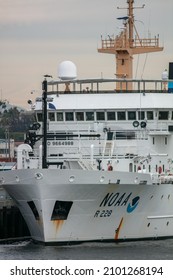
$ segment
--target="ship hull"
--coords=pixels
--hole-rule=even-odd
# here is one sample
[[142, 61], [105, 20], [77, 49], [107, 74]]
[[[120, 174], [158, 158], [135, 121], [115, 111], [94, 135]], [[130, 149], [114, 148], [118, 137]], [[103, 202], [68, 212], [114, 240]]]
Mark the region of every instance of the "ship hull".
[[31, 234], [32, 239], [38, 242], [49, 243], [64, 243], [102, 240], [119, 241], [173, 237], [173, 188], [172, 184], [152, 184], [150, 175], [144, 174], [111, 171], [57, 170], [50, 169], [36, 170], [20, 170], [1, 172], [1, 184], [15, 201], [21, 212], [27, 224]]

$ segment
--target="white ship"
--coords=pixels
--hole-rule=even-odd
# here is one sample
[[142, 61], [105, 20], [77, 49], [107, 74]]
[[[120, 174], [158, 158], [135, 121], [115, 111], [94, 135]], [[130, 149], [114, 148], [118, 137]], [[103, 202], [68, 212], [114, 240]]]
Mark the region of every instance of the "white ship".
[[138, 35], [134, 36], [134, 18], [133, 14], [134, 6], [133, 0], [128, 0], [128, 15], [122, 19], [124, 26], [121, 33], [114, 38], [101, 39], [102, 45], [99, 52], [116, 54], [116, 79], [94, 79], [78, 80], [76, 76], [76, 67], [72, 62], [66, 61], [61, 64], [59, 72], [60, 79], [56, 82], [48, 78], [43, 81], [43, 93], [41, 97], [37, 98], [34, 107], [36, 115], [36, 122], [31, 127], [26, 139], [26, 143], [19, 146], [17, 152], [17, 170], [1, 172], [0, 177], [1, 184], [17, 204], [28, 226], [33, 240], [45, 243], [63, 243], [89, 241], [122, 241], [173, 237], [173, 101], [173, 94], [169, 93], [172, 84], [165, 74], [162, 80], [132, 80], [132, 58], [134, 54], [145, 53], [153, 51], [161, 51], [158, 38], [140, 39]]

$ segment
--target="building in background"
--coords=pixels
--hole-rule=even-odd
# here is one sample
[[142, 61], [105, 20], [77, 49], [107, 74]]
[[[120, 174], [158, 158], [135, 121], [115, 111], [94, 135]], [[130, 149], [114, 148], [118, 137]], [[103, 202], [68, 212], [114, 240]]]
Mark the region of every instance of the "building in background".
[[0, 139], [0, 162], [13, 162], [14, 160], [14, 149], [15, 145], [14, 143], [14, 139], [9, 139], [8, 137], [8, 133], [6, 139]]

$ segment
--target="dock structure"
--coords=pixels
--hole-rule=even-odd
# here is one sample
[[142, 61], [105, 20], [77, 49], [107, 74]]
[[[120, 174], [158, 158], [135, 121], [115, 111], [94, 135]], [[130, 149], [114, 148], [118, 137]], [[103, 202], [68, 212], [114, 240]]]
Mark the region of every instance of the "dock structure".
[[30, 233], [26, 224], [18, 208], [10, 197], [5, 191], [3, 188], [0, 188], [0, 243], [6, 242], [9, 240], [14, 240], [18, 239], [29, 238], [30, 234]]

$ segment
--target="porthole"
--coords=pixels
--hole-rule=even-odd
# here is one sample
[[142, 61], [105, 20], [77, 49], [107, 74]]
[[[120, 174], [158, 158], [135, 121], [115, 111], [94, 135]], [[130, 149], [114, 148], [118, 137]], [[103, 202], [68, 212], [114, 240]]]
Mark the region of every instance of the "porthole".
[[105, 179], [105, 177], [103, 176], [100, 177], [100, 182], [103, 183]]
[[38, 181], [39, 180], [43, 178], [43, 174], [41, 173], [35, 173], [35, 177]]
[[18, 176], [16, 176], [16, 182], [19, 182], [20, 180]]
[[72, 183], [74, 182], [75, 178], [74, 174], [73, 176], [72, 174], [69, 179], [69, 182]]
[[138, 177], [136, 177], [134, 181], [135, 184], [139, 183], [138, 182]]

